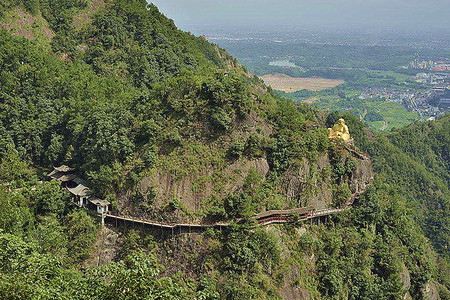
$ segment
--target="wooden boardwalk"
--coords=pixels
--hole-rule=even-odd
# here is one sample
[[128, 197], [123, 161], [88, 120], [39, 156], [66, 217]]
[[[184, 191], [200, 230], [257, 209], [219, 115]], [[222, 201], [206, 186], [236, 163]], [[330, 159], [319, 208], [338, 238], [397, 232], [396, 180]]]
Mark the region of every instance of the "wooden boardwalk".
[[[299, 221], [303, 221], [315, 219], [326, 216], [337, 214], [347, 210], [351, 207], [342, 208], [317, 210], [310, 207], [300, 208], [288, 210], [274, 210], [261, 213], [254, 215], [252, 219], [256, 220], [259, 226], [266, 226], [272, 224], [276, 224], [289, 223]], [[170, 224], [152, 220], [147, 220], [136, 218], [120, 216], [111, 212], [109, 212], [103, 216], [104, 218], [114, 220], [117, 225], [118, 222], [151, 227], [155, 228], [159, 228], [162, 230], [170, 230], [173, 232], [177, 230], [181, 231], [186, 230], [202, 230], [210, 228], [221, 228], [230, 226], [231, 222], [200, 223], [176, 223]], [[239, 218], [237, 221], [239, 224]]]
[[[81, 196], [74, 192], [72, 187], [67, 189], [77, 197], [77, 201], [81, 200], [88, 201], [97, 206], [97, 211], [102, 220], [103, 227], [106, 219], [115, 222], [116, 227], [119, 223], [145, 226], [154, 228], [158, 228], [162, 230], [180, 231], [187, 230], [202, 230], [210, 228], [219, 228], [231, 226], [231, 222], [194, 223], [166, 223], [154, 220], [142, 219], [134, 217], [122, 216], [116, 213], [108, 211], [109, 202], [96, 198], [91, 193]], [[355, 193], [343, 208], [317, 210], [313, 207], [306, 207], [284, 210], [272, 210], [256, 214], [251, 217], [260, 226], [264, 226], [272, 224], [291, 223], [308, 220], [317, 219], [326, 216], [337, 214], [349, 209], [357, 197], [359, 197], [360, 193]], [[76, 176], [73, 173], [67, 174], [74, 169], [66, 166], [55, 167], [49, 176], [62, 182], [64, 188], [70, 180], [74, 180], [78, 185], [75, 187], [91, 191], [87, 186], [81, 184], [82, 180], [80, 179], [75, 180]], [[356, 150], [346, 147], [352, 153], [362, 159], [371, 160], [368, 156], [358, 153]], [[234, 221], [238, 223], [243, 221], [241, 218]], [[81, 207], [86, 205], [80, 202]]]

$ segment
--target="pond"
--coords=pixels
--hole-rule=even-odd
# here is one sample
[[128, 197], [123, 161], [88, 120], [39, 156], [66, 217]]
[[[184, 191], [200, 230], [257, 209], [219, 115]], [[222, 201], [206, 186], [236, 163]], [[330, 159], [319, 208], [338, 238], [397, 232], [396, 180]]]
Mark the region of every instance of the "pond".
[[287, 67], [294, 68], [298, 66], [295, 63], [291, 62], [288, 60], [277, 60], [269, 63], [269, 65], [273, 66], [282, 67]]

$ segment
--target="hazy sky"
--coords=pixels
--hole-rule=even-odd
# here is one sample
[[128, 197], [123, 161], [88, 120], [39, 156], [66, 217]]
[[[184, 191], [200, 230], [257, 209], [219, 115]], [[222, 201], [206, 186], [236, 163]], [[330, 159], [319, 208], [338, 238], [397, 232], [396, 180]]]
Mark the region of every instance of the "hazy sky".
[[173, 20], [181, 29], [194, 31], [205, 26], [219, 27], [221, 26], [249, 28], [309, 27], [319, 26], [326, 29], [340, 28], [344, 27], [361, 28], [375, 27], [379, 29], [389, 29], [393, 28], [415, 30], [422, 29], [426, 31], [439, 28], [450, 32], [450, 0], [147, 0], [158, 6], [163, 13]]

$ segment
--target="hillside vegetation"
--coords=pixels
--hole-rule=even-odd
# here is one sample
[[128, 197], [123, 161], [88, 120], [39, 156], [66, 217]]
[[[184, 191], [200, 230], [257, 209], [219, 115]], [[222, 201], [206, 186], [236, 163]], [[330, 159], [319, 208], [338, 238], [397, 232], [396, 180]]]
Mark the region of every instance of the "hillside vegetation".
[[[448, 262], [448, 165], [448, 119], [423, 125], [416, 124], [387, 136], [375, 136], [352, 116], [345, 116], [359, 149], [373, 155], [373, 168], [380, 174], [369, 189], [373, 176], [371, 162], [355, 155], [344, 146], [328, 141], [326, 127], [333, 124], [340, 115], [322, 112], [277, 96], [225, 51], [201, 38], [181, 31], [153, 5], [140, 0], [72, 0], [4, 1], [0, 4], [0, 298], [8, 299], [397, 299], [401, 297], [449, 299]], [[95, 215], [76, 207], [56, 182], [40, 182], [52, 165], [69, 164], [102, 196], [112, 201], [112, 209], [121, 214], [163, 221], [209, 222], [226, 219], [234, 224], [228, 228], [174, 237], [147, 229], [101, 228]], [[356, 195], [365, 192], [350, 211], [321, 224], [294, 224], [257, 229], [249, 217], [260, 211], [313, 205], [318, 208], [345, 206]], [[429, 160], [418, 159], [424, 152], [430, 154]], [[406, 159], [396, 165], [396, 154]], [[98, 253], [113, 253], [105, 258]]]

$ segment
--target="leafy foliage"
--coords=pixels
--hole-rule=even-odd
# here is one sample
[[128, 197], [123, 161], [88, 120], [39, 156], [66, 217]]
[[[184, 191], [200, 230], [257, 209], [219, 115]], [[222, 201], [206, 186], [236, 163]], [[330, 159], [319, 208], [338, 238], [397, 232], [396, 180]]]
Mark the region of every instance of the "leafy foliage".
[[[399, 275], [405, 268], [411, 277], [409, 291], [414, 298], [423, 297], [424, 286], [433, 280], [439, 281], [443, 296], [449, 287], [446, 261], [436, 256], [422, 234], [422, 229], [444, 257], [448, 244], [448, 117], [435, 123], [419, 124], [382, 136], [373, 135], [351, 114], [344, 115], [359, 148], [372, 154], [374, 168], [380, 175], [376, 185], [362, 197], [351, 212], [300, 235], [301, 229], [290, 226], [267, 229], [253, 228], [246, 218], [264, 208], [282, 208], [286, 200], [277, 185], [288, 168], [327, 156], [332, 162], [323, 172], [330, 176], [335, 206], [342, 206], [351, 194], [348, 183], [356, 164], [327, 139], [326, 125], [333, 124], [342, 114], [324, 114], [275, 95], [249, 74], [223, 51], [202, 38], [180, 31], [152, 5], [142, 0], [125, 0], [97, 1], [79, 1], [44, 0], [40, 1], [3, 1], [0, 6], [0, 17], [16, 8], [44, 18], [55, 35], [47, 38], [51, 49], [43, 52], [36, 40], [15, 35], [5, 29], [0, 29], [0, 299], [50, 298], [61, 299], [277, 299], [292, 267], [298, 267], [300, 273], [292, 278], [301, 288], [322, 299], [399, 299], [406, 293]], [[223, 198], [217, 197], [228, 183], [220, 172], [206, 175], [193, 184], [192, 191], [201, 193], [210, 181], [218, 183], [205, 211], [194, 212], [215, 219], [242, 219], [242, 224], [232, 226], [223, 232], [210, 230], [202, 238], [208, 249], [203, 257], [195, 253], [196, 276], [162, 268], [160, 255], [172, 254], [168, 241], [145, 243], [137, 233], [129, 233], [113, 263], [80, 271], [92, 254], [100, 226], [85, 210], [76, 209], [57, 183], [38, 182], [36, 172], [63, 163], [76, 167], [101, 195], [113, 198], [120, 192], [132, 191], [131, 200], [152, 213], [156, 191], [143, 192], [135, 190], [140, 178], [158, 169], [166, 169], [176, 181], [189, 175], [243, 161], [262, 161], [269, 162], [269, 172], [264, 176], [251, 166], [242, 177], [242, 186]], [[186, 210], [181, 200], [174, 196], [163, 203], [168, 214]], [[193, 259], [182, 250], [183, 262]], [[75, 26], [80, 18], [86, 22]]]

